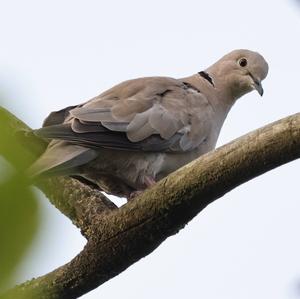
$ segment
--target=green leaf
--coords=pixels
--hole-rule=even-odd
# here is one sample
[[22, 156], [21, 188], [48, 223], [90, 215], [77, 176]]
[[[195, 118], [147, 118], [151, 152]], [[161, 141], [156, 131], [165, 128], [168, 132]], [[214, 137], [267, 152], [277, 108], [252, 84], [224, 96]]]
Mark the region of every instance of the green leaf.
[[26, 176], [24, 171], [30, 162], [30, 156], [24, 149], [17, 139], [15, 133], [11, 119], [4, 113], [0, 112], [0, 156], [10, 163], [12, 170], [9, 170], [0, 163], [0, 232], [0, 288], [6, 288], [9, 283], [14, 280], [13, 274], [22, 260], [26, 251], [30, 245], [36, 232], [38, 224], [38, 211], [36, 199], [29, 185], [29, 180]]
[[0, 154], [8, 161], [19, 171], [25, 170], [32, 161], [32, 156], [20, 141], [18, 138], [20, 132], [16, 131], [16, 123], [12, 118], [10, 114], [3, 110], [0, 105]]
[[32, 192], [24, 182], [24, 178], [15, 175], [4, 183], [0, 185], [0, 256], [0, 287], [7, 285], [13, 277], [12, 275], [21, 261], [27, 248], [30, 244], [36, 231], [38, 221], [37, 212], [37, 204]]

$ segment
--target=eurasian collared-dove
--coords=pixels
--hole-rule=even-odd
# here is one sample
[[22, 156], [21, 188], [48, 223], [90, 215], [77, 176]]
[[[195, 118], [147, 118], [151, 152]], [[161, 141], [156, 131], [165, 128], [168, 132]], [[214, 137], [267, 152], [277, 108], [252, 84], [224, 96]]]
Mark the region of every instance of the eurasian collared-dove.
[[247, 50], [235, 50], [226, 55], [204, 71], [182, 79], [175, 79], [167, 77], [148, 77], [125, 81], [83, 104], [72, 106], [56, 112], [52, 112], [45, 121], [43, 128], [35, 131], [38, 136], [52, 140], [44, 154], [32, 165], [30, 171], [34, 176], [43, 174], [50, 175], [78, 175], [96, 184], [104, 191], [108, 193], [129, 198], [135, 192], [146, 188], [175, 170], [214, 148], [224, 121], [231, 107], [239, 97], [255, 89], [262, 95], [263, 91], [261, 82], [267, 75], [268, 65], [260, 54]]

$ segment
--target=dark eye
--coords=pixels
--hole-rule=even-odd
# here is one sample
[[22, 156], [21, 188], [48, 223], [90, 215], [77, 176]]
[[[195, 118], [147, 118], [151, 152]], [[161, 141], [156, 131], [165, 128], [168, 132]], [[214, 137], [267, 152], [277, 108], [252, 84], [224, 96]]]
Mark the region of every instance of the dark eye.
[[239, 65], [242, 67], [246, 67], [248, 62], [246, 58], [241, 58], [239, 61]]

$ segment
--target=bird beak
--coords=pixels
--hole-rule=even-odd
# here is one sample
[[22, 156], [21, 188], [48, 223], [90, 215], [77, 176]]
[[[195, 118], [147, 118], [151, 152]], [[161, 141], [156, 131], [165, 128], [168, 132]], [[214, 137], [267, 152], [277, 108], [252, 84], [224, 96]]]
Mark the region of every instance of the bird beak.
[[260, 81], [255, 81], [254, 83], [254, 87], [260, 95], [261, 96], [263, 96], [264, 90]]
[[253, 82], [252, 85], [253, 89], [257, 90], [257, 92], [261, 95], [259, 96], [263, 96], [264, 92], [261, 82], [258, 78], [257, 80], [250, 72], [250, 77], [251, 77]]

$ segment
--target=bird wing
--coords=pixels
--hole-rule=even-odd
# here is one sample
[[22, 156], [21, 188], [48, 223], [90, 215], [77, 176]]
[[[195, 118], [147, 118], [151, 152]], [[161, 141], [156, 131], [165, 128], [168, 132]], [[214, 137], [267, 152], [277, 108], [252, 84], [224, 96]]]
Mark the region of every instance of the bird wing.
[[[180, 80], [164, 77], [150, 77], [126, 81], [112, 88], [95, 98], [79, 106], [67, 110], [68, 114], [63, 123], [48, 126], [36, 131], [36, 134], [45, 138], [60, 139], [82, 146], [90, 148], [106, 148], [135, 151], [183, 152], [193, 150], [206, 139], [210, 132], [212, 115], [213, 111], [205, 96], [193, 86]], [[53, 123], [50, 116], [48, 123]], [[61, 114], [66, 112], [62, 110]]]
[[74, 105], [76, 106], [70, 106], [65, 108], [58, 111], [51, 112], [48, 117], [44, 120], [43, 125], [43, 127], [60, 124], [64, 122], [70, 110], [75, 108], [78, 106]]

